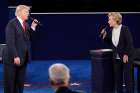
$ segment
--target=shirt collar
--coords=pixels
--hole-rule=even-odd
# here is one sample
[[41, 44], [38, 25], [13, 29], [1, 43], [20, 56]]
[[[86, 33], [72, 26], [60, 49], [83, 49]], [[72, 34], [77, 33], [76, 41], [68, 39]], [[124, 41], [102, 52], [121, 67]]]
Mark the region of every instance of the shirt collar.
[[112, 28], [116, 30], [118, 29], [121, 29], [122, 25], [121, 23], [117, 28]]
[[119, 29], [121, 29], [122, 25], [121, 23], [119, 26]]
[[23, 20], [19, 17], [17, 15], [17, 18], [19, 21], [22, 26], [23, 24]]

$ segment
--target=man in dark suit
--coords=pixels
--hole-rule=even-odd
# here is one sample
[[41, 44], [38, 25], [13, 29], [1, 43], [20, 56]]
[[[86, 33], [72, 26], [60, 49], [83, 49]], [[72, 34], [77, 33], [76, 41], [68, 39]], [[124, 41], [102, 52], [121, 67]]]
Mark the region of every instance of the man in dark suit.
[[25, 72], [26, 70], [27, 64], [29, 60], [30, 56], [30, 37], [32, 32], [35, 31], [37, 24], [38, 23], [34, 22], [38, 20], [34, 20], [31, 25], [31, 28], [29, 25], [26, 21], [28, 19], [30, 7], [29, 7], [25, 5], [18, 5], [16, 8], [16, 13], [15, 11], [16, 18], [10, 20], [6, 27], [6, 41], [7, 47], [5, 51], [4, 58], [4, 93], [23, 93], [24, 83]]
[[49, 76], [51, 84], [55, 91], [55, 93], [85, 93], [81, 91], [74, 91], [70, 89], [69, 88], [69, 82], [70, 76], [70, 72], [69, 68], [65, 65], [60, 63], [58, 63], [51, 65], [49, 68]]
[[[108, 21], [110, 28], [111, 26], [110, 30], [111, 34], [107, 33], [106, 29], [104, 29], [101, 31], [101, 35], [105, 42], [106, 42], [112, 46], [114, 61], [114, 70], [115, 88], [117, 92], [118, 93], [123, 93], [123, 82], [125, 83], [126, 87], [126, 93], [134, 93], [133, 76], [133, 49], [134, 51], [133, 43], [133, 39], [131, 34], [127, 26], [125, 26], [121, 24], [122, 20], [122, 15], [120, 13], [116, 12], [112, 12], [108, 14]], [[124, 78], [124, 81], [123, 80]]]

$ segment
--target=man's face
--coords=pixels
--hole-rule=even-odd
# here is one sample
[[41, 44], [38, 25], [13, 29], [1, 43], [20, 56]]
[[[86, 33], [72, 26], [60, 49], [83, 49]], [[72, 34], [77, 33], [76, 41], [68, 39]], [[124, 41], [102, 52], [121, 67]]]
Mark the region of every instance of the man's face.
[[116, 22], [113, 17], [114, 16], [109, 16], [108, 19], [108, 23], [110, 27], [115, 27], [113, 26], [117, 23]]
[[25, 9], [24, 8], [21, 12], [21, 17], [23, 21], [27, 20], [29, 16], [29, 10]]

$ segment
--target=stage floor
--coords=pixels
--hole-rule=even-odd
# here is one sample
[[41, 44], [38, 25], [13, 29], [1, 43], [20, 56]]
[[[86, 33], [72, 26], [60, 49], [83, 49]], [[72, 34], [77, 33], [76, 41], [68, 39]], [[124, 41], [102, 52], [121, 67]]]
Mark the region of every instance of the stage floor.
[[[72, 89], [85, 91], [85, 93], [92, 93], [91, 90], [92, 85], [91, 84], [91, 60], [48, 60], [44, 61], [36, 60], [37, 61], [33, 61], [28, 64], [25, 83], [24, 93], [54, 93], [54, 92], [50, 85], [48, 75], [48, 70], [49, 66], [55, 63], [63, 63], [67, 65], [70, 68], [71, 72], [71, 79], [70, 86]], [[3, 66], [4, 65], [0, 64], [0, 93], [3, 93]], [[134, 73], [135, 83], [137, 79], [136, 76], [137, 69], [134, 70]], [[137, 89], [135, 86], [135, 93], [137, 93]]]
[[[54, 60], [38, 61], [37, 60], [35, 61], [30, 62], [27, 68], [26, 78], [25, 82], [25, 86], [24, 93], [54, 93], [54, 92], [50, 85], [48, 75], [48, 69], [51, 64], [56, 63], [63, 63], [67, 65], [70, 68], [71, 72], [71, 77], [70, 86], [72, 89], [85, 91], [87, 93], [91, 93], [91, 61], [89, 60]], [[3, 66], [4, 65], [0, 64], [0, 93], [3, 93]]]

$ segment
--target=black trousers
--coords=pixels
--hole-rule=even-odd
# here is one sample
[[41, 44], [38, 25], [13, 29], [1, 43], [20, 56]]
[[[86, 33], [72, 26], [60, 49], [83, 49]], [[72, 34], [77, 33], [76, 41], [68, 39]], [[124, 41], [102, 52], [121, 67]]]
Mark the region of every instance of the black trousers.
[[27, 60], [24, 61], [26, 61], [24, 65], [20, 66], [5, 64], [4, 65], [4, 93], [23, 93], [24, 85], [25, 74], [27, 65]]
[[[115, 58], [114, 67], [114, 72], [115, 86], [115, 91], [117, 91], [117, 93], [124, 93], [124, 91], [125, 90], [126, 92], [125, 93], [134, 93], [134, 81], [133, 83], [134, 79], [133, 81], [134, 78], [133, 77], [134, 73], [133, 75], [134, 70], [133, 72], [133, 66], [132, 62], [130, 62], [126, 63], [126, 64], [121, 61], [122, 60], [116, 59]], [[126, 86], [125, 85], [125, 89], [122, 88], [124, 87], [122, 86], [123, 84], [124, 82]]]

